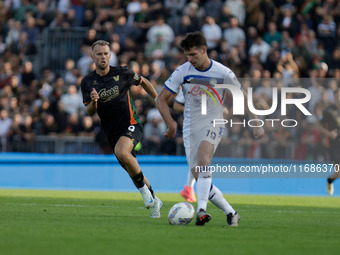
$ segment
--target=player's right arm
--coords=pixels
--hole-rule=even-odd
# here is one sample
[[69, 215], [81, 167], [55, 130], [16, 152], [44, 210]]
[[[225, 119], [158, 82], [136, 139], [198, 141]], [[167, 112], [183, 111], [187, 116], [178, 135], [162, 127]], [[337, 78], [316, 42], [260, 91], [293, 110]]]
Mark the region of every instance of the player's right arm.
[[172, 93], [163, 87], [157, 98], [156, 104], [158, 109], [162, 116], [168, 128], [164, 136], [169, 138], [170, 139], [174, 138], [177, 132], [177, 125], [176, 121], [174, 121], [170, 113], [168, 102], [173, 95], [173, 93]]
[[332, 130], [328, 130], [322, 123], [319, 119], [320, 118], [316, 118], [316, 122], [318, 127], [322, 134], [323, 134], [333, 140], [335, 140], [336, 139], [338, 135], [338, 131], [336, 129]]
[[164, 120], [168, 128], [164, 136], [169, 138], [170, 139], [174, 138], [177, 132], [177, 122], [173, 120], [172, 116], [171, 115], [169, 107], [169, 103], [174, 99], [174, 96], [178, 93], [181, 83], [182, 85], [183, 79], [182, 71], [181, 66], [174, 71], [165, 83], [163, 88], [162, 89], [157, 98], [156, 105]]
[[91, 101], [85, 106], [86, 110], [86, 111], [90, 116], [94, 115], [97, 111], [97, 106], [98, 108], [97, 102], [99, 98], [99, 96], [96, 90], [93, 88], [90, 94]]
[[97, 101], [99, 100], [99, 96], [95, 88], [94, 87], [94, 82], [92, 78], [91, 80], [91, 76], [86, 76], [81, 82], [81, 91], [83, 99], [83, 104], [84, 102], [86, 112], [91, 116], [95, 114], [96, 113], [98, 108]]

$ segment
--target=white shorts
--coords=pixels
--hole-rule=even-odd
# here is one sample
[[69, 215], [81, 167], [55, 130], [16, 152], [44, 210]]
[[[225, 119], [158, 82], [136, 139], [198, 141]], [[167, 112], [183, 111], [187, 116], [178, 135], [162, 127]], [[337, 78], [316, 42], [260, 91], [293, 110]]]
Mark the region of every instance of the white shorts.
[[184, 143], [186, 156], [188, 165], [189, 165], [190, 169], [194, 168], [197, 164], [197, 154], [199, 146], [200, 145], [202, 141], [207, 141], [213, 145], [214, 145], [214, 154], [216, 150], [220, 141], [221, 141], [223, 134], [223, 128], [219, 126], [220, 127], [214, 127], [211, 125], [209, 126], [201, 127], [199, 130], [195, 131], [188, 132], [183, 134], [184, 136]]

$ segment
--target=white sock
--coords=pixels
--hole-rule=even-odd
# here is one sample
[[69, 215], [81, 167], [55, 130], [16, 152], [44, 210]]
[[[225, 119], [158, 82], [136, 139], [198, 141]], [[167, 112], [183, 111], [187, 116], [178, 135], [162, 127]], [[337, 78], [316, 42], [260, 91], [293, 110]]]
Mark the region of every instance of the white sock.
[[189, 187], [193, 187], [195, 183], [195, 179], [190, 169], [188, 172], [187, 181], [187, 182], [186, 186]]
[[216, 207], [220, 208], [226, 215], [230, 213], [235, 214], [235, 211], [232, 207], [227, 201], [224, 197], [222, 193], [215, 185], [211, 184], [211, 188], [209, 194], [209, 201], [213, 203]]
[[144, 186], [140, 188], [139, 189], [139, 190], [141, 193], [149, 191], [149, 190], [146, 184], [144, 184]]
[[197, 211], [198, 213], [200, 209], [202, 209], [206, 211], [208, 199], [209, 197], [209, 192], [212, 180], [211, 176], [211, 172], [207, 171], [202, 171], [204, 172], [200, 172], [198, 176], [196, 190], [197, 188], [197, 197], [198, 203], [197, 207]]

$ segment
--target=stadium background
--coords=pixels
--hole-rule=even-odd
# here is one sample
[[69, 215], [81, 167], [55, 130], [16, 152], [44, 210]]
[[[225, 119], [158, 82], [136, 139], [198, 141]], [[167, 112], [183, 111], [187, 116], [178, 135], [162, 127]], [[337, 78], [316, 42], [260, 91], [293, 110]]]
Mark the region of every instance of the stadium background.
[[[319, 78], [327, 81], [306, 86], [312, 93], [312, 99], [307, 106], [316, 118], [323, 109], [339, 97], [340, 57], [339, 38], [340, 4], [333, 0], [316, 1], [292, 0], [271, 1], [263, 0], [160, 1], [37, 1], [22, 0], [18, 1], [1, 1], [0, 30], [0, 135], [2, 152], [15, 152], [69, 154], [112, 154], [101, 131], [98, 117], [86, 116], [79, 89], [82, 77], [94, 68], [90, 56], [90, 46], [96, 39], [104, 39], [110, 42], [112, 53], [111, 65], [128, 65], [153, 83], [158, 92], [165, 80], [176, 67], [185, 61], [185, 57], [176, 45], [187, 32], [201, 30], [208, 39], [209, 56], [231, 68], [239, 78], [265, 79], [269, 78], [282, 80], [282, 86], [296, 86], [295, 79], [304, 78]], [[325, 139], [317, 127], [315, 118], [306, 119], [298, 115], [298, 111], [291, 111], [292, 117], [302, 121], [295, 129], [268, 128], [264, 138], [256, 141], [251, 137], [248, 129], [229, 129], [221, 144], [228, 157], [278, 160], [283, 159], [326, 162], [328, 158], [325, 148]], [[137, 86], [132, 91], [137, 112], [146, 128], [139, 155], [184, 155], [181, 129], [172, 142], [163, 138], [165, 126], [149, 97]], [[259, 82], [254, 87], [255, 103], [258, 107], [269, 105], [271, 99], [265, 83]], [[181, 127], [182, 114], [172, 110], [173, 115]], [[312, 188], [318, 180], [318, 188], [325, 184], [324, 180], [310, 179]], [[322, 194], [321, 188], [314, 193], [303, 192], [299, 194]], [[186, 176], [183, 171], [183, 183]], [[21, 186], [14, 183], [12, 187]], [[9, 187], [2, 182], [1, 186]]]

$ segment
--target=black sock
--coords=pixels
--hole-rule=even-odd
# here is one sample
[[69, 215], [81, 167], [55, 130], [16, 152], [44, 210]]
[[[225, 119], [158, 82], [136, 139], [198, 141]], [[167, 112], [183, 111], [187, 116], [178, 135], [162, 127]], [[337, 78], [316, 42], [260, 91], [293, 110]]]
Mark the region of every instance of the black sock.
[[144, 180], [144, 176], [142, 172], [140, 172], [140, 173], [136, 175], [131, 177], [134, 181], [137, 184], [138, 188], [142, 188], [145, 184]]
[[155, 198], [154, 192], [151, 186], [151, 184], [149, 188], [149, 189], [151, 193], [153, 198]]

